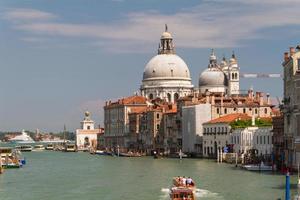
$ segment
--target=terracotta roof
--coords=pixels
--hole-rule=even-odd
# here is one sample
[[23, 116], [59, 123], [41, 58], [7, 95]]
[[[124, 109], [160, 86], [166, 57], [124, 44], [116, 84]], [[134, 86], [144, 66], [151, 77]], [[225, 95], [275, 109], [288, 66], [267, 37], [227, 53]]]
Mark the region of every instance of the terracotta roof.
[[234, 114], [229, 114], [212, 120], [205, 123], [203, 124], [207, 124], [222, 123], [229, 123], [234, 121], [238, 119], [241, 120], [247, 120], [251, 119], [251, 116], [248, 115], [243, 113], [232, 113]]
[[137, 107], [131, 108], [131, 113], [128, 114], [136, 114], [145, 112], [147, 109], [146, 105], [145, 107]]
[[112, 102], [108, 101], [106, 106], [120, 105], [124, 105], [137, 104], [137, 105], [140, 104], [146, 104], [147, 100], [145, 97], [141, 96], [134, 95], [136, 96], [131, 96], [119, 99], [116, 101]]

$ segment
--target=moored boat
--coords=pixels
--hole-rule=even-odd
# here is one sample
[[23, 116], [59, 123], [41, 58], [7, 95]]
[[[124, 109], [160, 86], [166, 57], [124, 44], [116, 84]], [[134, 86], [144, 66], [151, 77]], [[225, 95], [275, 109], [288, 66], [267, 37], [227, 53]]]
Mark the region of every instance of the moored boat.
[[48, 144], [45, 149], [48, 150], [54, 150], [54, 145], [52, 144]]
[[20, 146], [20, 149], [18, 149], [22, 152], [31, 152], [33, 148], [32, 147], [31, 145], [24, 145]]
[[77, 151], [76, 146], [75, 144], [66, 144], [65, 147], [65, 152], [76, 152]]
[[129, 152], [127, 153], [119, 153], [119, 156], [122, 157], [141, 157], [141, 154], [137, 153]]
[[253, 164], [245, 165], [242, 167], [250, 171], [273, 171], [271, 170], [275, 169], [275, 167], [270, 165], [265, 165], [263, 162], [259, 164]]
[[45, 150], [45, 147], [42, 145], [35, 145], [33, 150], [36, 151], [41, 151]]

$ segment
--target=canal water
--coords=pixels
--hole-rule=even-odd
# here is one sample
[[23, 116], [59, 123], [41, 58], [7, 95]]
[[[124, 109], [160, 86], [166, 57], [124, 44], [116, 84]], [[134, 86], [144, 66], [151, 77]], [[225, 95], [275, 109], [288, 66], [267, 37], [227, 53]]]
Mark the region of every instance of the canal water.
[[[14, 200], [18, 199], [27, 200], [117, 200], [165, 200], [169, 199], [168, 194], [171, 183], [174, 176], [189, 176], [193, 178], [197, 185], [197, 199], [210, 200], [276, 200], [279, 198], [284, 199], [284, 190], [285, 176], [281, 175], [275, 175], [271, 173], [260, 173], [250, 172], [236, 168], [232, 165], [226, 164], [218, 164], [212, 160], [189, 159], [185, 159], [181, 161], [178, 159], [154, 159], [150, 157], [134, 158], [115, 157], [92, 155], [85, 153], [75, 153], [53, 152], [46, 151], [42, 152], [30, 152], [22, 154], [26, 157], [27, 163], [22, 169], [12, 169], [6, 170], [4, 174], [0, 175], [0, 200]], [[292, 182], [296, 182], [296, 177], [292, 177]]]

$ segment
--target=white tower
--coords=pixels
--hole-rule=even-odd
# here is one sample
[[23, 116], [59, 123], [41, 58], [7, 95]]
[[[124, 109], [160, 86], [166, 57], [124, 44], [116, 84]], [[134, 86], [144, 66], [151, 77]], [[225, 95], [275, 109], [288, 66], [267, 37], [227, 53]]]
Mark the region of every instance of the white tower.
[[233, 52], [232, 56], [229, 61], [228, 73], [229, 87], [229, 95], [235, 95], [239, 94], [239, 69], [236, 56], [235, 56], [234, 52]]
[[84, 120], [82, 121], [81, 122], [81, 129], [86, 130], [94, 130], [94, 121], [90, 119], [90, 112], [86, 111], [85, 114]]

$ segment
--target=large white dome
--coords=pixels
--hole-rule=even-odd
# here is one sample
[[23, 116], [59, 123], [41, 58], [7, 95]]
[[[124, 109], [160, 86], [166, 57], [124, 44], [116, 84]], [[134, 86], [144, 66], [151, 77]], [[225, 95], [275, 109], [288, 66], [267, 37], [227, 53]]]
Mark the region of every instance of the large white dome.
[[190, 73], [187, 65], [180, 57], [175, 54], [161, 54], [154, 56], [147, 64], [145, 68], [143, 76], [143, 80], [164, 79], [176, 79], [191, 80], [190, 75]]
[[201, 73], [199, 77], [199, 87], [219, 87], [228, 86], [228, 81], [227, 77], [224, 72], [217, 68], [213, 67], [212, 68], [208, 68]]

